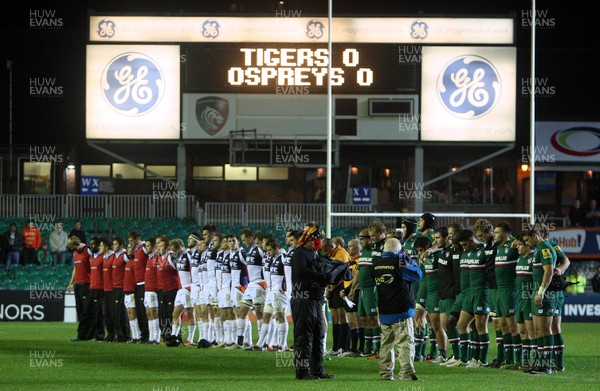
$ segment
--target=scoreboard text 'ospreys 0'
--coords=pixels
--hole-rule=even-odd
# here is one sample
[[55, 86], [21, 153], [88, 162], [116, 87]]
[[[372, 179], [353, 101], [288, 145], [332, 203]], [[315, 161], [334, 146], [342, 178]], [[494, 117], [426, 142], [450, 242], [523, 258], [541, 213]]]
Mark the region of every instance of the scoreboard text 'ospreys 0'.
[[[277, 87], [297, 87], [308, 88], [311, 94], [326, 94], [329, 53], [325, 44], [313, 43], [197, 43], [182, 45], [184, 60], [181, 65], [185, 91], [197, 93], [261, 93], [274, 94]], [[334, 43], [332, 47], [331, 60], [331, 80], [334, 93], [343, 94], [382, 94], [415, 93], [418, 88], [421, 46], [416, 45], [345, 43]], [[408, 51], [416, 54], [410, 62], [400, 60], [398, 55]]]

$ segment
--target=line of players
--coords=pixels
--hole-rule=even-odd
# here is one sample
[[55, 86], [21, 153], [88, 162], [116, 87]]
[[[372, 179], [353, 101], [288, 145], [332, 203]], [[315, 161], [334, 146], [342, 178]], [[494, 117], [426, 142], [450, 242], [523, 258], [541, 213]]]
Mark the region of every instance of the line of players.
[[[563, 275], [571, 262], [558, 245], [548, 240], [548, 228], [542, 224], [531, 225], [517, 237], [512, 234], [511, 226], [505, 221], [494, 226], [486, 219], [477, 219], [473, 231], [466, 230], [459, 224], [452, 224], [448, 227], [435, 228], [435, 216], [426, 212], [418, 221], [404, 220], [402, 225], [404, 250], [420, 262], [425, 278], [413, 286], [417, 303], [415, 325], [416, 361], [423, 360], [451, 367], [521, 369], [527, 372], [545, 374], [564, 370], [564, 342], [560, 326], [564, 296], [562, 291], [547, 290], [553, 275]], [[489, 315], [492, 319], [497, 337], [498, 357], [488, 366], [489, 333], [488, 328]], [[445, 349], [449, 343], [454, 355], [449, 359]], [[430, 338], [430, 353], [425, 357], [428, 334]], [[432, 326], [429, 334], [428, 325]]]
[[[213, 225], [205, 225], [201, 234], [194, 232], [189, 234], [186, 246], [181, 239], [170, 239], [165, 236], [142, 241], [140, 234], [134, 231], [129, 234], [127, 249], [123, 238], [105, 239], [93, 238], [89, 244], [81, 243], [77, 237], [69, 237], [69, 248], [74, 254], [74, 271], [68, 290], [74, 290], [79, 321], [78, 334], [72, 341], [134, 342], [159, 344], [161, 340], [173, 343], [194, 344], [199, 330], [198, 347], [246, 348], [250, 350], [272, 350], [287, 349], [289, 302], [291, 291], [291, 272], [290, 259], [297, 240], [303, 232], [290, 230], [285, 234], [286, 249], [270, 234], [256, 233], [247, 228], [238, 235], [222, 235]], [[256, 314], [259, 338], [258, 343], [252, 344], [252, 328], [247, 316], [252, 309]], [[187, 339], [181, 342], [182, 316], [187, 315]]]

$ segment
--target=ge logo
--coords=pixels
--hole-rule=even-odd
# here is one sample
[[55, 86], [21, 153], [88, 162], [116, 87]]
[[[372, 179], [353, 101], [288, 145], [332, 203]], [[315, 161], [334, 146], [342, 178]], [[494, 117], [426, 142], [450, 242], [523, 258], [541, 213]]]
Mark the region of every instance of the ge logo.
[[323, 36], [324, 32], [324, 26], [320, 21], [316, 20], [312, 20], [308, 22], [306, 30], [306, 34], [308, 38], [315, 39], [319, 39]]
[[151, 110], [159, 103], [164, 91], [164, 78], [162, 72], [152, 59], [143, 54], [134, 52], [122, 53], [113, 59], [103, 71], [101, 83], [103, 93], [106, 100], [113, 109], [122, 114], [132, 116], [138, 116]]
[[444, 107], [451, 113], [459, 118], [470, 119], [477, 118], [486, 114], [494, 107], [500, 97], [501, 87], [499, 74], [493, 65], [486, 59], [476, 55], [464, 55], [451, 60], [444, 68], [440, 74], [437, 85], [438, 95]]
[[202, 26], [202, 33], [204, 37], [212, 39], [216, 38], [219, 34], [220, 30], [220, 26], [218, 22], [214, 20], [209, 19], [204, 22]]
[[114, 22], [108, 19], [103, 19], [98, 23], [97, 30], [97, 34], [102, 38], [111, 38], [115, 35], [116, 26]]
[[423, 39], [427, 37], [428, 33], [428, 25], [424, 22], [420, 21], [416, 21], [411, 24], [411, 34], [412, 38], [419, 39]]

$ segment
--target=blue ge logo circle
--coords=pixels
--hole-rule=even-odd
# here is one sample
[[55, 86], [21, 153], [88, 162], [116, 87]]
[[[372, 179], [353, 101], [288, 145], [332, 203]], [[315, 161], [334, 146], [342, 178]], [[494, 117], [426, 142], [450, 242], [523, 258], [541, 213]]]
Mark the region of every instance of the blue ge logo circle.
[[110, 39], [111, 38], [115, 35], [116, 29], [116, 25], [112, 20], [108, 19], [103, 19], [98, 23], [97, 30], [97, 34], [102, 38]]
[[318, 20], [312, 20], [307, 23], [306, 30], [306, 34], [308, 38], [315, 39], [319, 39], [323, 36], [324, 32], [324, 27], [323, 23]]
[[474, 119], [487, 114], [495, 105], [499, 99], [501, 91], [500, 75], [493, 64], [483, 57], [472, 55], [463, 55], [452, 60], [444, 67], [438, 79], [438, 95], [443, 105], [451, 114], [464, 119]]
[[164, 92], [164, 76], [157, 64], [149, 57], [143, 54], [135, 52], [128, 52], [119, 55], [111, 60], [103, 72], [101, 83], [104, 96], [111, 107], [118, 112], [125, 115], [136, 116], [149, 112], [158, 104]]
[[214, 20], [209, 19], [204, 22], [202, 26], [202, 35], [206, 38], [214, 39], [219, 35], [220, 31], [220, 26], [218, 22]]
[[424, 39], [427, 37], [428, 33], [428, 26], [426, 22], [420, 21], [417, 20], [411, 24], [410, 31], [411, 37], [415, 39]]

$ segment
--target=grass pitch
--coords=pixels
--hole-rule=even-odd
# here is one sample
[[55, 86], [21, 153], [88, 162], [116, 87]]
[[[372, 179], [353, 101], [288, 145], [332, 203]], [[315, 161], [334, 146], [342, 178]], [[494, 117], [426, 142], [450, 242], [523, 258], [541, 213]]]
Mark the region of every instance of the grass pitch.
[[[377, 362], [361, 358], [332, 357], [330, 361], [325, 361], [325, 371], [336, 375], [336, 380], [298, 381], [294, 379], [293, 354], [286, 352], [256, 352], [239, 350], [203, 349], [188, 347], [169, 348], [162, 346], [84, 342], [71, 343], [67, 340], [75, 335], [76, 325], [63, 323], [5, 322], [0, 327], [0, 390], [137, 390], [160, 391], [201, 390], [349, 390], [406, 390], [410, 391], [457, 390], [600, 390], [600, 340], [597, 323], [572, 323], [563, 325], [565, 340], [565, 372], [548, 375], [533, 375], [520, 372], [494, 369], [477, 369], [447, 368], [420, 362], [415, 364], [419, 382], [384, 382], [378, 380]], [[495, 346], [490, 347], [490, 362], [495, 356]], [[492, 330], [490, 340], [495, 341]]]

